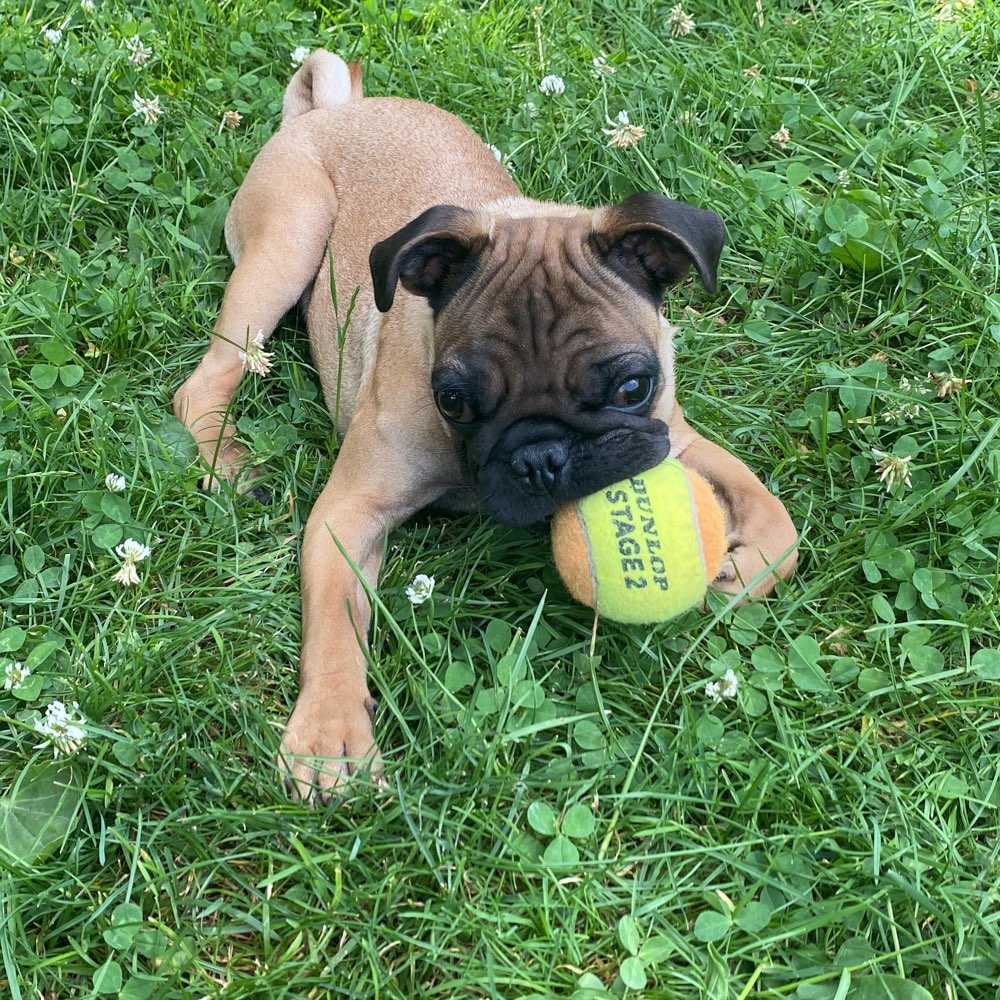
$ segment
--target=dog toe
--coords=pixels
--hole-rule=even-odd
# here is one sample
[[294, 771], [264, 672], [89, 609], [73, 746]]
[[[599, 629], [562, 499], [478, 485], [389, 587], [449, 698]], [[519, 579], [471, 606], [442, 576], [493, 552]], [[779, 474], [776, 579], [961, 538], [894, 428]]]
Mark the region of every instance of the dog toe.
[[269, 488], [259, 485], [248, 490], [247, 495], [263, 505], [271, 505], [273, 501], [273, 495]]
[[278, 765], [284, 787], [293, 800], [312, 805], [325, 805], [358, 776], [364, 775], [374, 784], [382, 784], [382, 759], [374, 740], [367, 705], [363, 699], [355, 713], [329, 716], [322, 711], [322, 707], [311, 704], [297, 705], [286, 728], [279, 753]]

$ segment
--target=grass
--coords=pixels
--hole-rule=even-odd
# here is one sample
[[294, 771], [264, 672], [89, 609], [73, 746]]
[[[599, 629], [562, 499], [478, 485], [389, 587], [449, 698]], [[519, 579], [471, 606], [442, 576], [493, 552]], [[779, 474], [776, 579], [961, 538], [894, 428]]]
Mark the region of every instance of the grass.
[[[690, 0], [696, 31], [672, 38], [666, 2], [412, 3], [99, 3], [92, 14], [75, 5], [4, 0], [0, 53], [0, 663], [24, 662], [32, 675], [0, 698], [0, 991], [13, 997], [551, 997], [994, 998], [1000, 976], [1000, 761], [998, 579], [1000, 416], [998, 11], [994, 3], [760, 3]], [[731, 233], [714, 300], [688, 283], [665, 306], [678, 327], [679, 395], [694, 424], [748, 461], [786, 503], [803, 535], [800, 572], [775, 598], [732, 611], [723, 605], [654, 630], [600, 623], [565, 595], [543, 539], [471, 518], [423, 516], [390, 537], [372, 640], [371, 676], [390, 789], [355, 788], [340, 804], [315, 812], [285, 801], [272, 769], [280, 731], [295, 697], [299, 634], [297, 540], [336, 451], [302, 329], [291, 316], [276, 339], [277, 370], [240, 390], [239, 431], [267, 470], [274, 503], [198, 491], [192, 444], [169, 414], [170, 395], [201, 356], [229, 269], [220, 236], [226, 206], [256, 152], [275, 128], [294, 47], [322, 45], [364, 62], [368, 92], [422, 97], [457, 113], [506, 156], [528, 195], [599, 205], [645, 187], [717, 209]], [[88, 735], [75, 754], [55, 760], [32, 728], [51, 701], [78, 702]], [[137, 588], [116, 585], [114, 547], [129, 536], [151, 545]], [[633, 150], [610, 150], [600, 129], [623, 108], [648, 134]], [[875, 451], [909, 459], [910, 485], [880, 483]], [[713, 705], [703, 687], [731, 667], [741, 678], [738, 700]], [[434, 600], [414, 610], [402, 590], [418, 571], [436, 576]], [[131, 115], [133, 94], [159, 95], [164, 115], [153, 124]], [[134, 67], [122, 41], [138, 33], [154, 56]], [[548, 72], [565, 78], [565, 94], [543, 98], [536, 84]], [[225, 110], [244, 115], [238, 130], [219, 128]], [[111, 471], [127, 478], [123, 494], [104, 487]], [[602, 52], [616, 73], [591, 73]]]

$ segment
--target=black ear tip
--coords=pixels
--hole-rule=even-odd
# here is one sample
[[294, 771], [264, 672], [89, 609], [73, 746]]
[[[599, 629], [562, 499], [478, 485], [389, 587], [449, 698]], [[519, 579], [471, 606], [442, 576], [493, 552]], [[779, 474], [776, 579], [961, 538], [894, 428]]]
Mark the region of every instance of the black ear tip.
[[717, 291], [717, 273], [727, 234], [726, 226], [723, 220], [717, 213], [707, 210], [702, 210], [705, 221], [706, 234], [705, 243], [705, 265], [698, 270], [704, 287], [710, 295], [715, 295]]
[[386, 313], [391, 307], [393, 302], [395, 283], [389, 284], [388, 279], [388, 270], [390, 263], [383, 259], [387, 256], [385, 244], [388, 241], [381, 241], [373, 246], [369, 254], [369, 268], [372, 276], [375, 304], [379, 312]]
[[394, 299], [394, 289], [389, 289], [376, 283], [374, 286], [374, 299], [377, 310], [382, 313], [386, 313], [391, 309]]

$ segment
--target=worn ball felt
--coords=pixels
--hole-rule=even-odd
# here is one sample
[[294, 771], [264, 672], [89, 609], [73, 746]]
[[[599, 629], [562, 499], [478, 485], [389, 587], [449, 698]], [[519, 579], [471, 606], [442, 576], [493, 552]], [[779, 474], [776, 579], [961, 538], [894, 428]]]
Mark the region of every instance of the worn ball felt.
[[672, 458], [650, 470], [560, 508], [552, 520], [552, 539], [555, 564], [573, 598], [596, 609], [602, 616], [626, 623], [654, 623], [675, 617], [702, 600], [711, 581], [718, 575], [727, 547], [723, 512], [707, 481]]

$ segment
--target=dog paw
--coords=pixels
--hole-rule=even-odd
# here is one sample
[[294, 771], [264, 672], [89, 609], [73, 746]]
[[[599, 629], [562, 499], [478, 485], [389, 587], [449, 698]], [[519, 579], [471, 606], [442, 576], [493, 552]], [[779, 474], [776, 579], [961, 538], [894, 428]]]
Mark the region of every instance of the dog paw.
[[248, 463], [244, 448], [239, 462], [226, 462], [218, 461], [212, 466], [212, 470], [200, 477], [198, 485], [204, 492], [219, 493], [223, 487], [223, 483], [227, 484], [239, 494], [249, 494], [257, 498], [257, 490], [262, 490], [267, 496], [266, 502], [270, 503], [270, 495], [266, 488], [260, 486], [256, 481], [264, 474], [265, 468]]
[[[742, 594], [741, 604], [749, 599], [766, 596], [774, 590], [777, 580], [789, 576], [795, 564], [795, 554], [788, 555], [779, 565], [775, 566], [765, 558], [760, 549], [740, 542], [731, 542], [730, 548], [723, 559], [719, 573], [711, 585], [714, 589], [730, 594]], [[747, 585], [752, 582], [752, 586], [743, 594]]]
[[264, 474], [264, 468], [247, 465], [240, 467], [217, 468], [214, 473], [203, 475], [199, 481], [199, 488], [205, 492], [218, 493], [222, 490], [222, 482], [225, 481], [235, 488], [236, 494], [248, 496], [262, 505], [268, 506], [273, 503], [273, 494], [269, 488], [257, 482], [258, 478]]
[[370, 697], [359, 698], [352, 707], [340, 700], [335, 706], [318, 699], [300, 697], [285, 729], [279, 754], [279, 768], [286, 790], [293, 799], [315, 805], [325, 803], [355, 775], [366, 773], [374, 784], [384, 785], [381, 756], [373, 736], [372, 725], [376, 704]]
[[240, 442], [230, 439], [220, 448], [214, 443], [203, 443], [199, 445], [200, 454], [210, 471], [199, 479], [199, 486], [203, 491], [216, 493], [221, 490], [223, 482], [231, 484], [241, 493], [246, 492], [252, 488], [253, 482], [261, 473], [250, 462], [250, 453], [247, 447]]
[[273, 503], [273, 495], [269, 489], [262, 485], [257, 485], [247, 490], [247, 495], [255, 500], [262, 505], [268, 506]]

